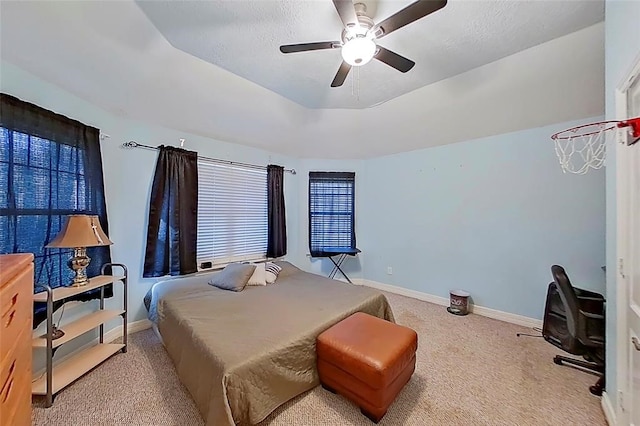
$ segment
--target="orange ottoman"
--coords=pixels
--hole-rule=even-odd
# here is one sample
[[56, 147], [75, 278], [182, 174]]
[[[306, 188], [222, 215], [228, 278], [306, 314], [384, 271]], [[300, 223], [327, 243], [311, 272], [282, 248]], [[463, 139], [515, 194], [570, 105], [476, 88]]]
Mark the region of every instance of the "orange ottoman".
[[320, 382], [325, 389], [340, 394], [353, 402], [361, 408], [361, 412], [377, 424], [384, 415], [400, 391], [409, 380], [415, 369], [417, 342], [417, 333], [411, 329], [364, 313], [358, 312], [331, 327], [317, 337], [317, 363]]

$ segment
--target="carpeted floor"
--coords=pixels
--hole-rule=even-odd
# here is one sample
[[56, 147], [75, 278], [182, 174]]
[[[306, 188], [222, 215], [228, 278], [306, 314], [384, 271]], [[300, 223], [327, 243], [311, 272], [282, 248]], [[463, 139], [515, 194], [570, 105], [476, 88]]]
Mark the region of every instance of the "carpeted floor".
[[[540, 338], [516, 337], [516, 332], [528, 332], [521, 327], [475, 315], [459, 317], [448, 314], [443, 307], [388, 293], [397, 322], [415, 329], [419, 336], [416, 372], [379, 425], [595, 425], [606, 425], [600, 406], [600, 399], [591, 395], [587, 388], [597, 380], [595, 376], [564, 366], [556, 366], [551, 359], [560, 351]], [[129, 353], [117, 355], [60, 393], [51, 408], [45, 409], [40, 398], [34, 399], [33, 425], [159, 425], [194, 426], [204, 424], [194, 404], [176, 376], [171, 362], [158, 339], [150, 329], [130, 336]], [[357, 408], [341, 397], [318, 387], [282, 405], [260, 425], [373, 425]]]

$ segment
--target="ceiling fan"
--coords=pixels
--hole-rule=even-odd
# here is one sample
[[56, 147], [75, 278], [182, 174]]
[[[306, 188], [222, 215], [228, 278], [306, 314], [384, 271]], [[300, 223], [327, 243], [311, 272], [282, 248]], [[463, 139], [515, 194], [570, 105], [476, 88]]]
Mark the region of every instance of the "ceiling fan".
[[317, 50], [341, 48], [343, 60], [332, 82], [330, 87], [338, 87], [342, 85], [352, 67], [364, 65], [374, 58], [404, 73], [413, 68], [414, 62], [377, 44], [378, 40], [400, 28], [424, 17], [442, 8], [447, 4], [447, 0], [418, 0], [379, 23], [375, 24], [373, 20], [366, 15], [366, 5], [362, 3], [353, 4], [353, 0], [332, 0], [344, 27], [340, 41], [317, 42], [285, 45], [280, 46], [280, 51], [285, 54]]

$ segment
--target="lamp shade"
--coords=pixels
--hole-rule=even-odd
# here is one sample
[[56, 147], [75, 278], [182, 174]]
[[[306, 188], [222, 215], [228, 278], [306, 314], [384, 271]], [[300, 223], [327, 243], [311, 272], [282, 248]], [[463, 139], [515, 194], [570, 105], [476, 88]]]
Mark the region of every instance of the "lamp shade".
[[97, 215], [69, 215], [63, 227], [54, 240], [49, 243], [46, 247], [51, 248], [74, 248], [85, 247], [104, 246], [114, 244], [109, 239], [102, 229]]

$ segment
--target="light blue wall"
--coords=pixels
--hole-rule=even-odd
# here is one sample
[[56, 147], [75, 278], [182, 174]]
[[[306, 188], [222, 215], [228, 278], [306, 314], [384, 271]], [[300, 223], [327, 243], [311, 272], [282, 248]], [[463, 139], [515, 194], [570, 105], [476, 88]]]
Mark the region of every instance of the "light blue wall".
[[[551, 281], [550, 266], [555, 263], [565, 266], [575, 284], [604, 293], [604, 215], [605, 209], [604, 170], [593, 171], [583, 176], [562, 173], [549, 136], [554, 132], [582, 123], [602, 119], [596, 117], [586, 120], [571, 122], [439, 147], [366, 160], [319, 160], [303, 159], [298, 162], [297, 254], [291, 251], [290, 260], [303, 269], [326, 275], [333, 266], [327, 259], [309, 259], [308, 251], [308, 171], [356, 171], [356, 227], [358, 246], [364, 252], [356, 258], [348, 258], [343, 268], [351, 278], [362, 278], [446, 297], [450, 289], [462, 288], [471, 292], [475, 304], [534, 318], [542, 318], [547, 285]], [[387, 266], [392, 266], [392, 275], [387, 274]]]
[[[356, 232], [362, 255], [347, 260], [344, 267], [350, 277], [378, 281], [445, 297], [452, 287], [471, 291], [475, 304], [541, 319], [547, 283], [551, 280], [549, 268], [552, 263], [564, 264], [577, 285], [603, 291], [601, 267], [604, 261], [604, 173], [600, 171], [581, 176], [564, 175], [560, 170], [548, 135], [575, 123], [567, 123], [369, 160], [300, 160], [129, 120], [98, 108], [6, 62], [1, 62], [0, 87], [3, 91], [99, 128], [112, 137], [102, 143], [106, 190], [113, 260], [130, 266], [130, 322], [147, 316], [140, 300], [154, 281], [141, 279], [149, 193], [156, 156], [148, 150], [122, 150], [121, 143], [132, 139], [145, 144], [177, 144], [179, 138], [187, 138], [187, 148], [199, 151], [203, 155], [261, 164], [271, 162], [298, 169], [297, 176], [285, 175], [289, 254], [287, 258], [304, 269], [326, 275], [332, 267], [328, 260], [313, 260], [308, 257], [307, 224], [307, 199], [308, 171], [356, 171]], [[393, 267], [393, 275], [386, 275], [387, 266]]]
[[[109, 237], [114, 243], [112, 250], [112, 261], [126, 264], [129, 269], [129, 322], [146, 318], [146, 311], [142, 304], [143, 297], [156, 279], [142, 279], [142, 272], [148, 215], [148, 203], [157, 154], [151, 151], [140, 149], [122, 149], [121, 143], [131, 140], [154, 146], [162, 144], [178, 146], [180, 137], [186, 139], [185, 148], [197, 151], [202, 155], [231, 160], [259, 164], [275, 163], [290, 168], [296, 168], [298, 160], [258, 149], [224, 142], [133, 121], [115, 115], [98, 108], [91, 104], [6, 62], [0, 62], [0, 89], [4, 92], [98, 128], [112, 137], [101, 142], [107, 207], [109, 220]], [[285, 202], [288, 207], [287, 218], [289, 253], [299, 252], [297, 232], [298, 224], [297, 209], [291, 207], [297, 205], [297, 177], [285, 172]], [[115, 303], [119, 298], [119, 294], [110, 303]]]
[[[605, 211], [604, 170], [593, 171], [583, 176], [562, 173], [549, 135], [579, 123], [571, 122], [390, 156], [366, 161], [359, 219], [359, 242], [366, 264], [364, 278], [448, 298], [450, 289], [460, 288], [470, 291], [474, 304], [534, 318], [542, 319], [547, 285], [551, 280], [550, 265], [562, 264], [576, 285], [604, 292], [604, 217]], [[392, 266], [393, 275], [387, 275], [387, 266]]]
[[[615, 100], [615, 92], [622, 79], [629, 71], [635, 59], [640, 53], [640, 1], [626, 1], [608, 0], [605, 5], [605, 95], [606, 115], [607, 119], [616, 119]], [[616, 277], [617, 263], [616, 246], [617, 242], [616, 233], [616, 186], [615, 149], [609, 149], [607, 154], [609, 166], [606, 171], [606, 230], [607, 240], [606, 244], [607, 284], [607, 337], [606, 360], [607, 366], [606, 389], [614, 407], [617, 407], [618, 386], [616, 374], [617, 370], [617, 350], [616, 346], [617, 336], [616, 326], [617, 320], [617, 304]]]

